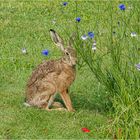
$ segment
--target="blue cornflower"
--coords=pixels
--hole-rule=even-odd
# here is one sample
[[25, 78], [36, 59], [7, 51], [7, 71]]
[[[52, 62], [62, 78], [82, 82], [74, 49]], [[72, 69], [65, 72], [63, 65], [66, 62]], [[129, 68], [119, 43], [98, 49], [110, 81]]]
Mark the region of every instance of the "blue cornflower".
[[76, 20], [78, 22], [80, 22], [81, 18], [79, 17], [77, 17]]
[[126, 8], [124, 4], [120, 4], [119, 7], [120, 10], [125, 10]]
[[91, 39], [94, 38], [94, 33], [92, 32], [88, 32], [88, 35]]
[[49, 52], [48, 50], [43, 50], [42, 53], [43, 55], [48, 56]]
[[68, 2], [63, 2], [63, 6], [67, 6]]

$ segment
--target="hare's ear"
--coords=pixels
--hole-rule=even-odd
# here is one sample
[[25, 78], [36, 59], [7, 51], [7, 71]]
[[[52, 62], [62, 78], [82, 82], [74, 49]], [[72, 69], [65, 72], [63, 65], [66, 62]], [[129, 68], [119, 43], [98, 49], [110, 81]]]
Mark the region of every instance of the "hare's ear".
[[75, 38], [76, 40], [77, 34], [74, 32], [71, 36], [68, 43], [69, 46], [72, 47], [74, 43]]
[[63, 51], [64, 51], [64, 45], [63, 41], [59, 35], [52, 29], [50, 29], [50, 34], [53, 42]]

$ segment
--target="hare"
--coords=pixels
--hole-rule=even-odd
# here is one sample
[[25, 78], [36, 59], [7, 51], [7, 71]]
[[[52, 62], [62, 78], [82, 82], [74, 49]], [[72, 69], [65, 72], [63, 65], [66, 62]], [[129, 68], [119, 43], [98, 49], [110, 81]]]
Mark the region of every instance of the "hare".
[[[77, 63], [76, 51], [72, 46], [72, 36], [66, 48], [64, 48], [64, 44], [63, 41], [59, 35], [52, 29], [50, 29], [50, 34], [53, 41], [58, 48], [63, 52], [63, 56], [60, 59], [56, 60], [45, 61], [43, 62], [33, 71], [31, 76], [27, 84], [26, 92], [26, 96], [25, 100], [26, 100], [25, 104], [28, 106], [35, 106], [43, 109], [50, 110], [61, 110], [74, 111], [69, 94], [68, 93], [68, 89], [75, 79], [76, 73], [76, 61]], [[54, 102], [55, 97], [57, 93], [59, 93], [66, 107], [65, 109], [60, 102]]]

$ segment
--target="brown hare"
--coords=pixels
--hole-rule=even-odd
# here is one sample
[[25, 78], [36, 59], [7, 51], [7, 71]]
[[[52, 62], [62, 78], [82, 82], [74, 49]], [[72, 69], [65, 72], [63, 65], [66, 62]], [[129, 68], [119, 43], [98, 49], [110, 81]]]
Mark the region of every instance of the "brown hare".
[[65, 48], [64, 49], [64, 44], [62, 39], [60, 37], [54, 30], [50, 29], [50, 34], [52, 39], [56, 46], [60, 48], [63, 53], [63, 55], [60, 59], [56, 60], [45, 61], [43, 62], [33, 71], [31, 76], [27, 84], [26, 95], [26, 100], [25, 105], [30, 106], [35, 106], [48, 110], [66, 110], [61, 103], [58, 102], [54, 102], [55, 97], [58, 92], [61, 96], [62, 100], [63, 100], [68, 111], [74, 111], [73, 107], [72, 106], [71, 100], [68, 93], [68, 89], [75, 79], [76, 73], [76, 69], [75, 67], [77, 59], [75, 49], [71, 47], [72, 43], [71, 42], [73, 38], [71, 37], [67, 47]]

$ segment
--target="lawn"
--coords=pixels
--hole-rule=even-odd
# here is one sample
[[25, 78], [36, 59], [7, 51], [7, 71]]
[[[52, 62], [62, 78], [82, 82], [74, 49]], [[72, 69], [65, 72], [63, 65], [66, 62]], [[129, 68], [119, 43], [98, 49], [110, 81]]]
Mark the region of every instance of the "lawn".
[[[140, 20], [139, 21], [140, 9], [139, 11], [140, 3], [137, 1], [104, 1], [98, 0], [90, 1], [86, 0], [80, 1], [68, 1], [65, 5], [63, 1], [55, 0], [10, 0], [0, 0], [0, 32], [1, 36], [0, 41], [0, 111], [0, 139], [74, 139], [98, 139], [105, 138], [109, 139], [118, 138], [126, 139], [131, 138], [136, 139], [140, 138], [140, 97], [140, 74], [135, 65], [140, 62], [140, 55], [139, 46], [140, 38], [139, 34]], [[30, 107], [26, 107], [23, 105], [25, 96], [25, 88], [29, 77], [36, 66], [44, 60], [56, 59], [61, 57], [61, 53], [52, 42], [49, 33], [49, 29], [54, 29], [67, 41], [73, 32], [78, 32], [79, 38], [79, 43], [77, 40], [75, 46], [78, 53], [77, 75], [75, 80], [70, 89], [70, 96], [76, 112], [72, 113], [70, 112], [58, 111], [46, 112], [48, 111]], [[93, 45], [87, 41], [89, 40], [82, 40], [81, 36], [90, 32], [94, 32], [94, 38], [97, 43], [97, 47], [96, 52], [92, 52], [85, 51], [91, 49], [89, 45]], [[112, 69], [111, 64], [116, 65], [114, 62], [118, 62], [122, 73], [122, 76], [117, 69], [113, 67]], [[99, 58], [104, 58], [99, 62], [95, 62], [90, 59], [89, 55], [96, 55], [100, 57], [95, 56], [96, 61]], [[124, 10], [118, 8], [119, 4], [124, 4], [127, 8]], [[84, 52], [80, 47], [81, 41], [82, 41], [86, 48]], [[41, 52], [47, 49], [50, 53], [46, 56], [41, 53]], [[91, 131], [87, 133], [82, 131], [82, 128], [87, 128]], [[109, 76], [107, 80], [104, 74], [106, 71]], [[123, 54], [123, 57], [116, 57], [116, 54]], [[27, 51], [27, 53], [21, 52], [24, 47]], [[74, 20], [78, 17], [80, 17], [80, 22]], [[116, 45], [121, 49], [112, 49]], [[57, 100], [62, 101], [58, 95]], [[114, 83], [118, 83], [119, 89]], [[101, 67], [97, 65], [101, 63]]]

